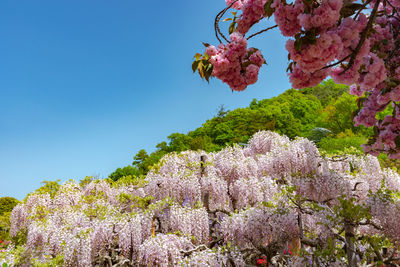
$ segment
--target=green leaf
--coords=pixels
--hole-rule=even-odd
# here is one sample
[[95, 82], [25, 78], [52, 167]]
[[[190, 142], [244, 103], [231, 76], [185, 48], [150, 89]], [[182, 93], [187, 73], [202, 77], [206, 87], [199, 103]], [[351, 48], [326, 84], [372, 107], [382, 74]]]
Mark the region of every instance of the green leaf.
[[211, 74], [213, 67], [213, 65], [212, 64], [208, 64], [205, 70], [207, 71], [205, 72], [210, 72]]
[[297, 39], [294, 44], [295, 50], [299, 52], [300, 50], [301, 52], [302, 44], [302, 39]]
[[292, 72], [293, 68], [293, 62], [290, 62], [287, 69], [286, 68], [286, 72], [290, 72], [288, 71]]
[[192, 67], [193, 73], [195, 73], [198, 67], [200, 61], [197, 60], [192, 63]]
[[317, 39], [315, 31], [312, 30], [312, 31], [307, 32], [304, 38], [305, 39], [307, 44], [316, 44]]
[[348, 17], [352, 15], [357, 11], [364, 8], [364, 6], [363, 5], [358, 3], [346, 2], [345, 4], [340, 11], [341, 16], [344, 17]]
[[245, 69], [253, 63], [250, 61], [246, 61], [246, 62], [242, 64], [242, 68]]
[[198, 67], [198, 71], [201, 78], [204, 78], [204, 71], [203, 62], [201, 61], [199, 61]]
[[210, 64], [208, 60], [204, 59], [200, 60], [202, 61], [202, 65], [204, 66], [208, 66], [206, 65]]
[[229, 27], [229, 34], [233, 34], [231, 33], [235, 32], [236, 28], [236, 22], [232, 22]]
[[249, 57], [258, 51], [260, 50], [256, 48], [254, 48], [253, 47], [249, 49], [247, 56]]
[[273, 0], [268, 0], [264, 6], [264, 12], [265, 16], [269, 18], [270, 17], [272, 16], [275, 10], [275, 9], [271, 7], [271, 5], [273, 2]]
[[209, 79], [210, 75], [208, 72], [205, 72], [205, 78], [208, 83], [209, 83]]
[[238, 12], [231, 12], [232, 15], [236, 17], [237, 13]]
[[197, 61], [198, 60], [202, 57], [202, 54], [196, 53], [194, 57]]
[[8, 267], [7, 263], [3, 263], [2, 267]]
[[356, 12], [350, 8], [346, 7], [343, 7], [340, 11], [340, 13], [341, 17], [345, 18], [351, 16]]

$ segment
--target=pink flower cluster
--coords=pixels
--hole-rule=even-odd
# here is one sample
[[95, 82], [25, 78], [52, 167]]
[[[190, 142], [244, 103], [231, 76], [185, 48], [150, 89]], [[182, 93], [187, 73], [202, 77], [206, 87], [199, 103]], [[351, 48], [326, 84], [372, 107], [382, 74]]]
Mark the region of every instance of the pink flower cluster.
[[264, 16], [264, 5], [266, 4], [267, 0], [247, 0], [243, 1], [243, 4], [240, 9], [242, 10], [242, 14], [237, 21], [237, 27], [236, 31], [241, 34], [245, 35], [254, 24], [261, 20]]
[[231, 6], [233, 8], [237, 10], [241, 10], [243, 6], [243, 5], [246, 0], [225, 0], [227, 6]]
[[280, 0], [275, 0], [271, 6], [273, 8], [275, 8], [274, 16], [277, 24], [283, 36], [293, 36], [299, 32], [300, 32], [301, 28], [300, 22], [298, 18], [300, 14], [304, 13], [304, 5], [302, 0], [296, 0], [294, 5], [289, 5], [284, 3]]
[[340, 11], [343, 4], [343, 0], [323, 0], [320, 5], [309, 13], [301, 13], [298, 17], [300, 24], [305, 30], [309, 30], [313, 28], [317, 28], [322, 30], [327, 29], [335, 25], [340, 17]]
[[262, 65], [265, 61], [260, 51], [253, 48], [247, 49], [247, 41], [245, 37], [239, 33], [235, 32], [230, 37], [231, 42], [226, 45], [220, 44], [217, 48], [213, 46], [209, 46], [206, 48], [206, 52], [210, 57], [209, 61], [213, 66], [213, 70], [212, 75], [220, 79], [231, 87], [232, 90], [237, 91], [242, 91], [249, 85], [257, 82], [259, 70]]
[[263, 0], [226, 0], [227, 5], [242, 12], [237, 21], [237, 31], [231, 35], [231, 42], [226, 45], [221, 44], [216, 48], [212, 46], [207, 49], [207, 53], [211, 56], [210, 62], [214, 67], [212, 75], [227, 83], [233, 90], [242, 91], [249, 85], [257, 82], [259, 70], [264, 59], [259, 51], [254, 53], [254, 49], [247, 49], [247, 41], [244, 37], [251, 27], [273, 13], [275, 21], [283, 36], [292, 37], [286, 44], [291, 62], [289, 68], [289, 79], [293, 87], [299, 89], [314, 86], [318, 84], [330, 75], [335, 82], [351, 86], [350, 92], [360, 97], [364, 94], [363, 107], [355, 119], [357, 125], [374, 126], [379, 134], [372, 142], [372, 146], [365, 146], [366, 151], [376, 153], [383, 151], [395, 157], [400, 157], [400, 147], [394, 144], [394, 139], [400, 135], [399, 127], [395, 113], [384, 122], [376, 120], [375, 116], [390, 104], [397, 105], [400, 99], [400, 35], [398, 31], [400, 27], [400, 0], [390, 0], [380, 3], [375, 15], [371, 16], [376, 0], [372, 1], [365, 9], [352, 1], [334, 0], [310, 1], [294, 0], [290, 2], [282, 0], [274, 0], [270, 2]]
[[326, 66], [327, 63], [335, 59], [342, 52], [343, 46], [341, 39], [337, 33], [333, 32], [327, 32], [320, 35], [315, 44], [310, 44], [302, 47], [301, 51], [297, 51], [295, 47], [295, 41], [291, 39], [288, 40], [286, 44], [286, 48], [289, 52], [290, 58], [296, 62], [298, 67], [302, 70], [306, 72], [311, 73], [321, 69]]
[[328, 70], [318, 70], [314, 72], [311, 73], [303, 70], [299, 67], [296, 65], [293, 69], [291, 73], [288, 74], [289, 78], [290, 81], [294, 89], [295, 88], [301, 88], [312, 87], [317, 85], [325, 79], [328, 75]]

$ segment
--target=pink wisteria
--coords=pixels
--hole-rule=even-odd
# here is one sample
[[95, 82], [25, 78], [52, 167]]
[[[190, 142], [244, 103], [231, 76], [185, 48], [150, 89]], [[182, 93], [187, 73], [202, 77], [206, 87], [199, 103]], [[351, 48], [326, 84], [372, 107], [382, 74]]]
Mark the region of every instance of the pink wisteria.
[[396, 172], [381, 169], [376, 157], [351, 155], [331, 158], [321, 156], [313, 143], [303, 138], [293, 140], [272, 132], [257, 132], [245, 147], [236, 146], [228, 147], [217, 153], [210, 153], [189, 151], [168, 154], [148, 174], [141, 182], [124, 178], [119, 182], [100, 180], [80, 184], [70, 181], [61, 186], [58, 191], [51, 194], [40, 191], [31, 194], [13, 210], [11, 218], [11, 233], [15, 242], [4, 251], [0, 251], [0, 264], [6, 262], [14, 266], [29, 266], [47, 263], [62, 266], [237, 266], [255, 265], [261, 258], [274, 266], [305, 266], [311, 262], [323, 266], [355, 266], [382, 263], [395, 263], [399, 245], [400, 202], [396, 196], [400, 189], [400, 177]]
[[[271, 27], [263, 31], [255, 33], [250, 32], [254, 24], [260, 24], [269, 19], [273, 18], [282, 35], [289, 38], [285, 44], [289, 55], [288, 77], [293, 87], [299, 89], [315, 86], [329, 76], [336, 82], [351, 86], [350, 92], [360, 97], [360, 110], [355, 118], [356, 124], [375, 128], [376, 135], [364, 147], [365, 151], [376, 155], [383, 151], [395, 159], [400, 159], [400, 124], [397, 111], [400, 97], [400, 5], [398, 0], [364, 0], [360, 2], [339, 0], [297, 0], [290, 2], [283, 0], [226, 0], [227, 7], [217, 15], [215, 23], [216, 35], [221, 44], [216, 48], [212, 46], [207, 47], [203, 64], [193, 70], [199, 70], [201, 77], [213, 76], [228, 84], [233, 91], [241, 91], [257, 81], [262, 55], [257, 49], [257, 60], [248, 56], [254, 49], [246, 50], [248, 39], [275, 27]], [[219, 27], [220, 21], [229, 8], [237, 11], [229, 28], [230, 38], [226, 38]], [[394, 106], [393, 114], [380, 121], [375, 116], [389, 106]], [[203, 70], [203, 65], [208, 66], [207, 70]], [[226, 44], [221, 43], [225, 39]]]

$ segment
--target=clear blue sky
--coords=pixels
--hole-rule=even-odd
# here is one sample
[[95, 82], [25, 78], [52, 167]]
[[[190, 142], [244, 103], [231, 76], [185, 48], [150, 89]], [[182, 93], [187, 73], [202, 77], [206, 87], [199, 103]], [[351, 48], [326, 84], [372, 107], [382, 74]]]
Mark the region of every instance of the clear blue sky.
[[240, 93], [232, 93], [227, 86], [214, 79], [208, 84], [192, 73], [191, 66], [192, 57], [197, 52], [203, 52], [201, 41], [217, 44], [212, 27], [214, 17], [225, 5], [224, 0], [127, 1], [83, 0], [1, 0], [0, 8], [0, 196], [11, 196], [21, 199], [28, 193], [39, 187], [42, 180], [55, 180], [80, 179], [88, 175], [97, 175], [105, 177], [117, 168], [130, 164], [137, 151], [143, 148], [150, 152], [154, 150], [155, 145], [174, 132], [187, 133], [214, 116], [219, 105], [223, 104], [229, 109], [247, 106], [254, 99], [270, 98], [279, 94], [290, 87], [285, 71], [287, 64], [287, 53], [284, 49], [284, 40], [279, 34], [277, 29], [254, 40], [249, 44], [262, 49], [269, 65], [261, 69], [259, 82]]

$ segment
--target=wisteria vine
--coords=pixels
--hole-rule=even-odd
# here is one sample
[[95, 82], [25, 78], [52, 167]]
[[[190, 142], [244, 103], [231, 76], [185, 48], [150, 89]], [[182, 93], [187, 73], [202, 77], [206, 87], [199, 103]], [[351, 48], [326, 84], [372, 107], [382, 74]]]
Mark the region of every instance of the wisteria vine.
[[13, 210], [11, 218], [11, 234], [13, 241], [6, 251], [0, 252], [0, 265], [6, 262], [14, 266], [28, 266], [53, 263], [57, 266], [249, 266], [261, 263], [270, 266], [373, 266], [379, 264], [394, 265], [399, 263], [400, 227], [400, 176], [394, 171], [381, 169], [376, 157], [351, 155], [332, 158], [321, 155], [313, 143], [303, 138], [291, 140], [276, 133], [263, 131], [254, 135], [246, 147], [233, 146], [216, 153], [195, 152], [191, 151], [167, 154], [157, 166], [150, 171], [144, 181], [140, 182], [123, 179], [117, 183], [105, 180], [97, 180], [87, 183], [68, 182], [51, 194], [40, 191], [31, 194]]

